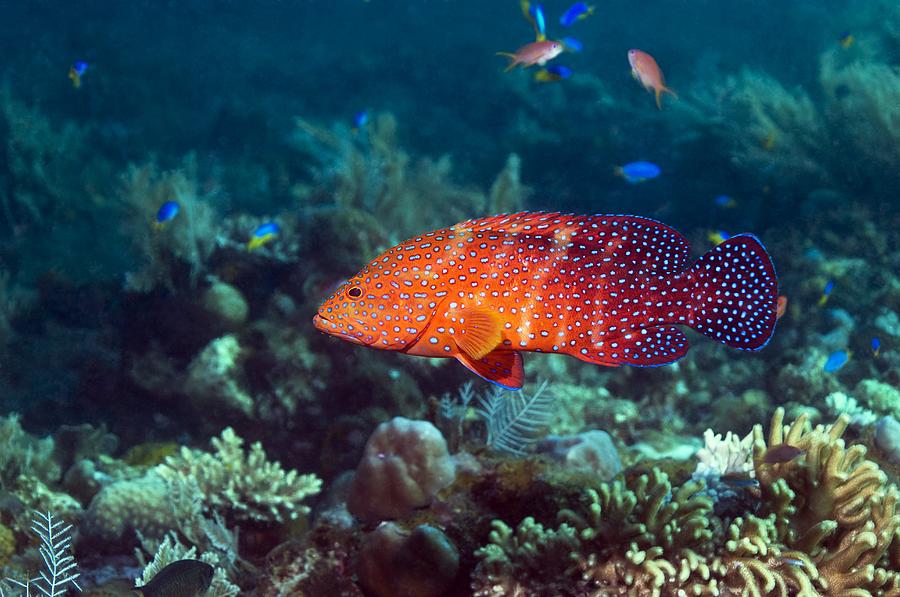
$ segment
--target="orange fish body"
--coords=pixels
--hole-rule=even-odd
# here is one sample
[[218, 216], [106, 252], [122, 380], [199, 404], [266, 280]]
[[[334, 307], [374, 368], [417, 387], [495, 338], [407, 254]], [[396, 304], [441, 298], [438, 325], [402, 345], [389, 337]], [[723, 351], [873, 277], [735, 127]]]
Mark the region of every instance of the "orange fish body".
[[510, 58], [510, 62], [505, 71], [511, 70], [517, 66], [521, 65], [525, 68], [532, 66], [536, 64], [542, 66], [562, 53], [563, 49], [563, 45], [555, 41], [545, 40], [530, 43], [518, 49], [515, 53], [501, 52], [496, 53]]
[[777, 290], [775, 270], [760, 241], [751, 235], [735, 235], [690, 265], [687, 240], [677, 231], [653, 220], [631, 216], [584, 216], [525, 212], [473, 220], [417, 236], [386, 251], [343, 285], [321, 305], [313, 323], [321, 331], [361, 345], [422, 356], [454, 358], [481, 377], [509, 389], [520, 389], [524, 379], [522, 352], [563, 353], [603, 366], [658, 366], [676, 361], [688, 351], [688, 341], [677, 325], [687, 325], [730, 346], [755, 351], [766, 344], [774, 331]]
[[661, 93], [668, 93], [677, 99], [677, 94], [671, 89], [666, 87], [663, 74], [659, 66], [653, 57], [645, 52], [635, 49], [631, 49], [628, 53], [628, 58], [631, 69], [632, 76], [642, 84], [645, 89], [654, 91], [657, 106], [661, 110]]

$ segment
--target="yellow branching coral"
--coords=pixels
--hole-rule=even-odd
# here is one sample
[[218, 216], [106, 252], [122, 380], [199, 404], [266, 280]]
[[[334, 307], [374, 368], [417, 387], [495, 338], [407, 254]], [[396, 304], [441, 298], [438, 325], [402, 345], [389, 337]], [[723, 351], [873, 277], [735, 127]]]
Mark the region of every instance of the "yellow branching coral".
[[[753, 431], [753, 464], [760, 488], [754, 489], [757, 507], [730, 521], [717, 516], [702, 483], [692, 481], [673, 488], [665, 474], [655, 468], [648, 474], [609, 483], [587, 490], [584, 503], [560, 512], [561, 527], [547, 530], [532, 521], [515, 531], [496, 520], [490, 546], [476, 553], [482, 560], [472, 584], [479, 595], [494, 595], [483, 587], [512, 587], [527, 594], [603, 595], [639, 595], [854, 596], [900, 595], [900, 510], [897, 506], [900, 493], [860, 446], [847, 446], [841, 437], [850, 419], [843, 415], [832, 425], [812, 427], [804, 415], [790, 425], [783, 425], [783, 409], [776, 410], [768, 437], [758, 424]], [[574, 547], [565, 557], [543, 553], [571, 564], [563, 570], [568, 582], [565, 592], [546, 592], [559, 587], [559, 579], [542, 576], [542, 566], [534, 559], [534, 538], [568, 538], [568, 542], [554, 542], [557, 551], [574, 540]], [[803, 451], [803, 456], [787, 462], [765, 462], [768, 448], [786, 443]], [[503, 561], [503, 566], [488, 566], [489, 561]], [[560, 570], [559, 562], [544, 568]]]
[[[783, 425], [784, 410], [779, 408], [773, 417], [767, 444], [760, 425], [754, 428], [754, 464], [765, 504], [781, 505], [772, 509], [782, 516], [775, 540], [808, 554], [818, 570], [818, 587], [829, 594], [849, 594], [866, 595], [892, 587], [900, 588], [900, 572], [880, 564], [900, 532], [900, 512], [897, 507], [899, 493], [896, 485], [888, 484], [886, 476], [874, 462], [865, 459], [866, 447], [859, 445], [847, 447], [841, 438], [850, 418], [843, 414], [832, 425], [811, 427], [804, 414], [791, 425]], [[805, 451], [805, 456], [785, 463], [767, 464], [764, 457], [767, 447], [787, 444]]]

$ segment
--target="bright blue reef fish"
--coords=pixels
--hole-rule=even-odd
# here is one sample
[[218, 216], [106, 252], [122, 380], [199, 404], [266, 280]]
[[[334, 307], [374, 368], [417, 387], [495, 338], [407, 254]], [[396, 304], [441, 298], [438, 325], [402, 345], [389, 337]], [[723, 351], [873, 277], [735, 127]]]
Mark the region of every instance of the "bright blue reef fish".
[[835, 286], [835, 282], [833, 280], [829, 280], [824, 286], [822, 294], [819, 299], [818, 304], [820, 306], [824, 306], [827, 302]]
[[[520, 8], [523, 15], [533, 26], [536, 34], [536, 41], [541, 42], [548, 40], [545, 33], [546, 25], [543, 9], [540, 5], [533, 7], [529, 0], [520, 0]], [[540, 23], [538, 21], [539, 17]]]
[[842, 33], [838, 40], [839, 45], [844, 49], [849, 49], [853, 45], [855, 41], [855, 37], [851, 31], [847, 30]]
[[560, 17], [560, 24], [565, 27], [569, 27], [579, 20], [582, 20], [593, 14], [595, 8], [583, 2], [576, 2], [569, 7]]
[[280, 231], [280, 228], [276, 222], [266, 222], [255, 229], [250, 238], [247, 244], [247, 249], [251, 251], [262, 246], [275, 239]]
[[88, 63], [83, 61], [77, 61], [71, 65], [68, 76], [72, 83], [73, 87], [77, 89], [81, 86], [81, 80], [83, 76], [87, 71], [89, 67]]
[[354, 134], [359, 132], [368, 122], [369, 118], [369, 114], [368, 110], [363, 110], [358, 112], [354, 115], [353, 122], [352, 131]]
[[717, 245], [721, 244], [733, 237], [729, 233], [723, 230], [715, 230], [707, 233], [707, 239], [714, 244]]
[[830, 373], [838, 371], [840, 369], [849, 361], [850, 355], [846, 350], [838, 350], [829, 355], [823, 367], [823, 371]]
[[575, 53], [580, 53], [583, 49], [583, 45], [581, 41], [575, 38], [571, 37], [564, 37], [561, 41], [566, 50]]
[[648, 218], [618, 215], [581, 215], [523, 212], [470, 220], [414, 237], [384, 252], [346, 282], [319, 307], [313, 323], [320, 331], [363, 346], [427, 357], [453, 358], [482, 378], [509, 389], [520, 389], [524, 378], [523, 352], [563, 353], [597, 365], [650, 367], [672, 363], [688, 353], [688, 341], [680, 326], [687, 326], [723, 344], [747, 351], [765, 347], [774, 332], [778, 283], [772, 262], [758, 238], [749, 234], [736, 235], [691, 263], [688, 241], [675, 229]]
[[570, 78], [573, 73], [572, 69], [562, 65], [552, 65], [535, 73], [534, 80], [540, 82], [555, 82]]
[[881, 344], [879, 337], [873, 337], [871, 341], [871, 346], [874, 357], [879, 357]]
[[615, 174], [622, 177], [628, 182], [632, 184], [640, 183], [658, 177], [662, 170], [656, 165], [652, 163], [644, 161], [635, 161], [615, 169]]
[[542, 4], [538, 4], [533, 6], [531, 10], [539, 36], [539, 39], [546, 39], [546, 22]]
[[714, 200], [715, 204], [719, 207], [724, 208], [732, 208], [736, 207], [737, 203], [735, 199], [727, 195], [718, 195]]
[[163, 203], [157, 211], [154, 224], [158, 228], [162, 228], [167, 223], [175, 218], [178, 214], [180, 210], [179, 202], [172, 200]]

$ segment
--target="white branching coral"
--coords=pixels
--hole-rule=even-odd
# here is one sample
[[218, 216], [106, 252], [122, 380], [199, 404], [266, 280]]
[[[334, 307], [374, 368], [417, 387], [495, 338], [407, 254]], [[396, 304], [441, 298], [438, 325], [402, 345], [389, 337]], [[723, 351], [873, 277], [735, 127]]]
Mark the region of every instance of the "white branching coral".
[[246, 453], [243, 447], [244, 441], [229, 427], [218, 437], [212, 439], [213, 453], [182, 448], [180, 454], [168, 458], [164, 464], [158, 467], [158, 472], [170, 483], [179, 485], [196, 484], [203, 496], [204, 510], [227, 513], [238, 519], [281, 522], [294, 519], [309, 512], [309, 508], [302, 503], [304, 499], [319, 492], [323, 482], [313, 474], [299, 474], [296, 470], [285, 471], [278, 462], [269, 462], [260, 442], [254, 442]]
[[729, 431], [724, 437], [720, 434], [714, 433], [710, 428], [704, 432], [704, 446], [697, 452], [696, 457], [698, 461], [693, 477], [719, 477], [729, 475], [744, 475], [752, 477], [754, 473], [752, 454], [753, 437], [750, 433], [743, 439]]

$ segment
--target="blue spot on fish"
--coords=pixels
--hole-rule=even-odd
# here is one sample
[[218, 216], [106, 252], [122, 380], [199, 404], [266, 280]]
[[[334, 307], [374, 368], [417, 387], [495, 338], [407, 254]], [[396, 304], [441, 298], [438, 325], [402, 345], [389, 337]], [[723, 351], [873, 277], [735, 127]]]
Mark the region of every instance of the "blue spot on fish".
[[843, 350], [838, 350], [829, 355], [823, 367], [823, 371], [830, 373], [836, 372], [844, 366], [849, 361], [849, 355], [847, 351]]

